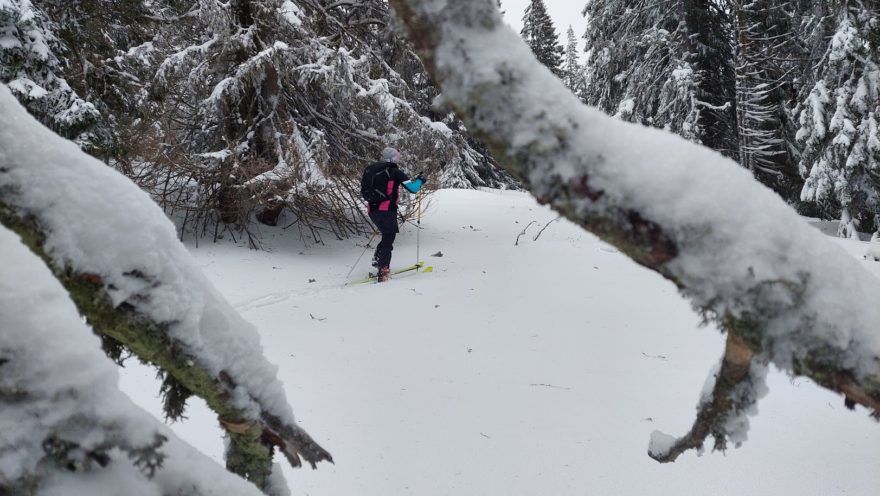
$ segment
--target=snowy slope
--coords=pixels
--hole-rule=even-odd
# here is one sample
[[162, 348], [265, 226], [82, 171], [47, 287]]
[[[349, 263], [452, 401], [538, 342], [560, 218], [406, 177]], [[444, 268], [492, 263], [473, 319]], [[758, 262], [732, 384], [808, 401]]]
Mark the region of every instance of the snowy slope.
[[[524, 193], [446, 190], [436, 194], [422, 222], [421, 257], [435, 266], [435, 273], [400, 277], [387, 284], [341, 287], [346, 273], [363, 248], [348, 240], [329, 247], [305, 247], [291, 230], [264, 231], [268, 252], [254, 252], [231, 244], [205, 245], [191, 251], [214, 284], [259, 330], [269, 360], [277, 364], [289, 398], [317, 441], [332, 451], [337, 465], [286, 473], [294, 495], [572, 495], [577, 494], [872, 495], [880, 482], [880, 428], [863, 410], [845, 411], [842, 399], [805, 382], [774, 372], [743, 448], [698, 457], [691, 452], [672, 465], [659, 465], [646, 455], [650, 433], [656, 429], [680, 436], [690, 427], [699, 393], [724, 344], [716, 329], [700, 327], [699, 320], [672, 285], [566, 221], [553, 222], [535, 242], [534, 235], [557, 216]], [[178, 435], [219, 460], [223, 446], [211, 416], [197, 406], [190, 409], [188, 421], [172, 426]], [[159, 412], [153, 373], [133, 364], [123, 375], [123, 387], [152, 412]], [[392, 266], [415, 262], [416, 233], [409, 227], [398, 237]], [[855, 256], [862, 257], [866, 244], [840, 241]], [[880, 275], [880, 263], [863, 261], [867, 269]], [[367, 270], [367, 255], [352, 278]], [[518, 234], [532, 221], [536, 221], [514, 246]]]

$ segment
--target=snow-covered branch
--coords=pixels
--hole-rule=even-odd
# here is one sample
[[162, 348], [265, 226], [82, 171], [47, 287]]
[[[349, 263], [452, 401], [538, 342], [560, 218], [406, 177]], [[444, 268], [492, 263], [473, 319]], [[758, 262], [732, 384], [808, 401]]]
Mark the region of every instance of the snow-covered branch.
[[[469, 129], [487, 142], [500, 163], [540, 200], [616, 247], [635, 261], [673, 281], [701, 314], [741, 341], [750, 351], [790, 373], [807, 376], [825, 388], [845, 394], [848, 399], [876, 410], [880, 407], [880, 308], [868, 301], [880, 292], [880, 282], [842, 250], [800, 218], [768, 189], [756, 183], [747, 171], [718, 154], [666, 132], [621, 122], [582, 105], [554, 76], [535, 61], [528, 48], [503, 24], [494, 2], [461, 0], [390, 0], [447, 102], [465, 121]], [[733, 387], [721, 391], [730, 400], [715, 416], [734, 414], [743, 388]], [[735, 440], [741, 432], [737, 423], [716, 423], [721, 428], [710, 433]], [[749, 389], [760, 390], [759, 374], [748, 373]]]
[[64, 62], [58, 58], [61, 42], [54, 31], [55, 26], [40, 9], [34, 6], [31, 0], [0, 1], [0, 82], [7, 83], [10, 89], [27, 105], [29, 110], [62, 135], [76, 140], [84, 146], [94, 139], [95, 126], [101, 118], [93, 104], [85, 100], [73, 90], [63, 76]]
[[728, 332], [724, 356], [717, 370], [713, 370], [699, 403], [697, 417], [690, 431], [684, 436], [678, 439], [657, 431], [653, 433], [648, 452], [651, 457], [660, 462], [674, 462], [678, 456], [688, 450], [695, 449], [699, 450], [710, 435], [714, 437], [714, 450], [726, 450], [728, 439], [738, 445], [745, 440], [749, 424], [747, 416], [754, 413], [756, 403], [767, 391], [765, 380], [767, 369], [763, 359], [754, 353], [735, 332]]
[[0, 110], [4, 117], [0, 123], [0, 222], [17, 232], [34, 252], [41, 255], [70, 293], [82, 313], [97, 332], [124, 344], [142, 359], [160, 366], [189, 393], [201, 396], [216, 413], [232, 439], [231, 452], [250, 451], [249, 467], [229, 467], [263, 486], [271, 470], [271, 448], [262, 444], [267, 441], [281, 449], [292, 465], [299, 466], [301, 457], [313, 465], [332, 458], [298, 426], [274, 367], [265, 360], [256, 330], [232, 309], [192, 261], [185, 248], [177, 240], [176, 229], [149, 197], [122, 175], [84, 154], [72, 143], [60, 139], [29, 116], [5, 86], [0, 86]]
[[0, 225], [0, 249], [4, 263], [0, 286], [0, 425], [0, 494], [55, 494], [78, 495], [95, 494], [96, 487], [102, 482], [133, 494], [260, 495], [260, 491], [248, 482], [224, 470], [206, 456], [177, 438], [170, 430], [134, 404], [118, 387], [118, 372], [113, 363], [101, 353], [98, 339], [82, 321], [68, 295], [45, 265], [9, 230]]

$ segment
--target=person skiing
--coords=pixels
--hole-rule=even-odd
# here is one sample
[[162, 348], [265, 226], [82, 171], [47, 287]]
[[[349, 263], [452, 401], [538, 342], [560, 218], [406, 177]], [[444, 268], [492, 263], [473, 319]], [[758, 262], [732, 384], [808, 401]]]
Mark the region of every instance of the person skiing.
[[411, 193], [417, 193], [425, 183], [425, 179], [421, 175], [412, 180], [398, 166], [402, 158], [401, 152], [395, 148], [387, 147], [382, 151], [381, 161], [370, 165], [366, 168], [362, 181], [362, 192], [368, 203], [368, 215], [381, 235], [381, 239], [375, 250], [372, 265], [378, 269], [378, 282], [384, 282], [389, 279], [390, 265], [394, 241], [399, 230], [397, 218], [397, 206], [399, 185], [403, 185], [406, 190]]

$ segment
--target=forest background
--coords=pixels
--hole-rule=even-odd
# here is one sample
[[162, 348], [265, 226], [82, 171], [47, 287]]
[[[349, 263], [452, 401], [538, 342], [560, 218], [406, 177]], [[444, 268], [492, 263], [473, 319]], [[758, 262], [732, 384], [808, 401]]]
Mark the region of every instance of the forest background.
[[[41, 122], [134, 180], [178, 220], [182, 232], [213, 237], [225, 230], [250, 233], [253, 222], [275, 224], [284, 211], [286, 221], [319, 240], [325, 234], [343, 237], [369, 230], [352, 184], [385, 144], [403, 149], [414, 172], [430, 173], [434, 187], [516, 187], [516, 181], [498, 168], [494, 157], [449, 111], [433, 105], [438, 92], [382, 0], [358, 2], [168, 2], [3, 0], [0, 4], [0, 77]], [[499, 5], [537, 55], [582, 100], [624, 120], [666, 129], [736, 160], [802, 214], [840, 221], [840, 236], [877, 232], [880, 209], [877, 124], [878, 84], [876, 6], [869, 2], [778, 2], [696, 1], [632, 2], [597, 0], [582, 5], [573, 28], [557, 26], [543, 0]]]

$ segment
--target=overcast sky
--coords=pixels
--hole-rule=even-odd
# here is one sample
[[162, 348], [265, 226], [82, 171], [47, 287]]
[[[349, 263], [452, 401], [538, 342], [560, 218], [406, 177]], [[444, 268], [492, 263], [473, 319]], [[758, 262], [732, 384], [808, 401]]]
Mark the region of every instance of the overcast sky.
[[[560, 42], [564, 47], [567, 41], [566, 35], [569, 24], [571, 25], [579, 42], [579, 47], [583, 49], [583, 42], [581, 38], [586, 30], [586, 22], [581, 13], [587, 2], [586, 0], [543, 0], [546, 6], [559, 36]], [[522, 19], [525, 9], [531, 0], [501, 0], [502, 8], [505, 12], [505, 19], [512, 28], [519, 32], [522, 26]]]

